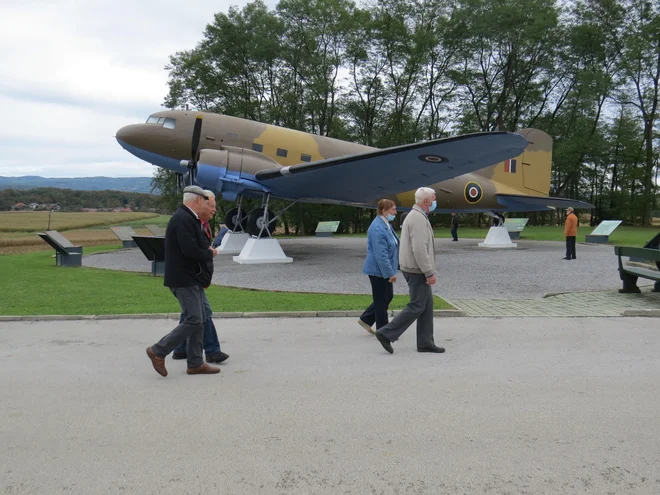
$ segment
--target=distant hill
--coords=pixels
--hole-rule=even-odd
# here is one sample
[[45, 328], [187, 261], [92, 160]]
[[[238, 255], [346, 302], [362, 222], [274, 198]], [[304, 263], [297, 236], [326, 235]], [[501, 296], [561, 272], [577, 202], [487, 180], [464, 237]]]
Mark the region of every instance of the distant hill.
[[151, 193], [151, 177], [134, 177], [124, 178], [102, 177], [50, 178], [36, 176], [6, 177], [0, 176], [0, 190], [9, 189], [31, 189], [41, 187], [49, 187], [65, 189], [98, 191], [96, 190], [111, 190], [127, 192], [146, 193]]

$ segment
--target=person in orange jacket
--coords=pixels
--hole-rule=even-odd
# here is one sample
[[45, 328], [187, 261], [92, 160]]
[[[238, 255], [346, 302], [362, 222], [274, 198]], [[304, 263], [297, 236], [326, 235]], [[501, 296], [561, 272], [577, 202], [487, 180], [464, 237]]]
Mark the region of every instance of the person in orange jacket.
[[567, 260], [576, 259], [576, 240], [578, 223], [578, 219], [572, 207], [568, 207], [566, 211], [567, 212], [564, 229], [564, 233], [566, 240], [566, 256], [562, 259]]

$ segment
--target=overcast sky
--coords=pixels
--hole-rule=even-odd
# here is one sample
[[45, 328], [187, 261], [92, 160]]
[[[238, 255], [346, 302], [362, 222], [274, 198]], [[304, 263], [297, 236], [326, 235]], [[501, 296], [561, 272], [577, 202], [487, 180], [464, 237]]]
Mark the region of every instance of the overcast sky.
[[[144, 122], [150, 113], [159, 110], [167, 92], [165, 67], [174, 52], [193, 48], [202, 38], [203, 30], [217, 12], [226, 12], [231, 5], [243, 7], [248, 0], [0, 0], [0, 176], [38, 175], [48, 177], [109, 176], [113, 177], [152, 176], [153, 167], [124, 151], [114, 139], [115, 131], [126, 124]], [[276, 0], [265, 0], [271, 10], [276, 4]]]

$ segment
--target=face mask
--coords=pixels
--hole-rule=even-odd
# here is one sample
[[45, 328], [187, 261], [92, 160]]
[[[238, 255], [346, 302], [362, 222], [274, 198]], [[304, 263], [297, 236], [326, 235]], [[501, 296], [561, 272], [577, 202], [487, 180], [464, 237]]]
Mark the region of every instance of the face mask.
[[436, 201], [434, 200], [431, 205], [429, 209], [429, 212], [431, 212], [435, 210], [437, 205]]
[[390, 222], [394, 220], [396, 216], [391, 214], [388, 214], [387, 217], [388, 221], [390, 221]]

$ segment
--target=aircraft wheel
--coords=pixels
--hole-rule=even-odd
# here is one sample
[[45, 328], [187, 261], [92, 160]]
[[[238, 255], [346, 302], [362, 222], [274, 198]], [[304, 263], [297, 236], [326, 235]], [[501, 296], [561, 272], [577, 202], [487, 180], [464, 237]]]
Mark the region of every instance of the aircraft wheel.
[[246, 224], [246, 214], [244, 210], [241, 210], [241, 218], [239, 223], [238, 214], [238, 208], [232, 208], [225, 214], [224, 218], [224, 222], [228, 229], [233, 232], [237, 230], [238, 225], [240, 224], [242, 228], [238, 230], [245, 230]]
[[[265, 216], [263, 208], [256, 208], [249, 213], [247, 221], [247, 230], [250, 235], [258, 236], [261, 231], [262, 227], [266, 222], [273, 217], [272, 212], [268, 211], [268, 217]], [[276, 221], [269, 224], [267, 228], [271, 234], [274, 232], [276, 225]], [[266, 229], [264, 229], [264, 234], [266, 234]]]

